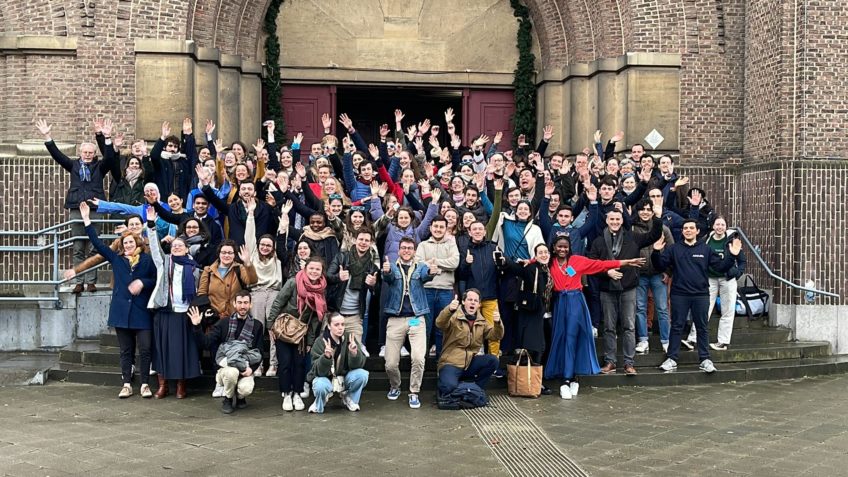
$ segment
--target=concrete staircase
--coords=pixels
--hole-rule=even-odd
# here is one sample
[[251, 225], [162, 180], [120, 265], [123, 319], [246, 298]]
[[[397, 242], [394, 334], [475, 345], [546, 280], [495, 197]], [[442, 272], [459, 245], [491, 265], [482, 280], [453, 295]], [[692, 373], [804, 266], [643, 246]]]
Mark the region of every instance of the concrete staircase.
[[[783, 379], [848, 372], [848, 356], [833, 356], [828, 342], [790, 342], [791, 330], [784, 328], [770, 328], [760, 320], [749, 322], [743, 317], [738, 317], [734, 325], [733, 345], [726, 351], [710, 351], [718, 372], [708, 375], [698, 370], [698, 357], [696, 351], [681, 350], [678, 371], [666, 373], [656, 368], [665, 358], [658, 335], [650, 336], [650, 352], [636, 356], [637, 376], [625, 376], [620, 365], [618, 373], [611, 375], [584, 376], [580, 378], [582, 385], [595, 387], [688, 385], [743, 381]], [[60, 351], [60, 368], [51, 370], [50, 378], [91, 384], [119, 386], [120, 382], [118, 346], [115, 334], [103, 333], [98, 339], [78, 340]], [[369, 389], [388, 389], [388, 379], [384, 370], [384, 360], [378, 357], [376, 348], [365, 365], [370, 372]], [[427, 358], [423, 388], [428, 391], [436, 388], [436, 360]], [[190, 382], [190, 388], [206, 390], [214, 387], [214, 376], [207, 371], [203, 376]], [[260, 389], [277, 390], [277, 378], [261, 377], [257, 383]], [[407, 383], [410, 358], [402, 358], [400, 365]], [[715, 316], [710, 321], [711, 337], [715, 336], [719, 316]], [[491, 381], [494, 387], [506, 387], [506, 379]], [[207, 357], [203, 358], [204, 369], [211, 369], [211, 360]], [[602, 356], [601, 340], [596, 340], [598, 355]], [[504, 366], [510, 361], [506, 358], [501, 358]], [[623, 360], [619, 353], [619, 366]], [[553, 386], [559, 383], [547, 383]]]

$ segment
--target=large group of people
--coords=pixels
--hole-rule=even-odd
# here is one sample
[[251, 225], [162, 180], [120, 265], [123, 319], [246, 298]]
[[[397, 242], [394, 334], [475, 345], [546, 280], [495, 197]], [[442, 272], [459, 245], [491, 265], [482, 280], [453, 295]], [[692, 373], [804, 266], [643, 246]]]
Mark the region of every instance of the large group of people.
[[[141, 397], [166, 398], [174, 381], [176, 399], [186, 397], [186, 382], [211, 367], [225, 414], [245, 407], [257, 376], [277, 376], [284, 411], [302, 411], [313, 394], [309, 412], [323, 413], [330, 396], [338, 394], [347, 410], [356, 411], [369, 376], [366, 365], [372, 352], [384, 358], [389, 400], [398, 400], [406, 388], [409, 408], [419, 408], [426, 358], [438, 359], [438, 400], [447, 399], [461, 385], [484, 389], [490, 379], [503, 377], [502, 356], [526, 355], [543, 366], [546, 380], [560, 380], [559, 396], [569, 400], [578, 394], [580, 375], [636, 372], [635, 355], [650, 352], [649, 333], [658, 333], [666, 358], [661, 369], [676, 370], [681, 346], [697, 350], [702, 371], [715, 372], [709, 353], [730, 347], [737, 278], [746, 270], [740, 242], [700, 190], [676, 172], [672, 156], [653, 157], [638, 143], [619, 153], [622, 132], [603, 143], [599, 130], [592, 146], [575, 155], [547, 151], [554, 130], [548, 125], [535, 149], [520, 134], [514, 146], [502, 143], [502, 134], [474, 136], [464, 143], [449, 108], [441, 125], [427, 119], [411, 124], [400, 109], [394, 112], [394, 128], [382, 124], [374, 143], [367, 144], [348, 115], [340, 115], [341, 135], [333, 135], [330, 115], [321, 115], [324, 136], [302, 153], [303, 134], [297, 133], [290, 144], [277, 144], [274, 121], [263, 122], [263, 135], [250, 148], [238, 140], [227, 147], [215, 135], [215, 123], [207, 121], [201, 138], [196, 138], [192, 119], [184, 119], [179, 137], [165, 121], [151, 150], [141, 138], [129, 145], [108, 119], [94, 122], [95, 141], [79, 145], [79, 158], [67, 158], [52, 141], [50, 124], [36, 121], [50, 154], [71, 176], [64, 206], [77, 223], [73, 251], [74, 268], [66, 272], [76, 294], [97, 290], [91, 267], [109, 260], [114, 275], [108, 325], [116, 330], [120, 347], [123, 399], [132, 395], [134, 369], [139, 370]], [[112, 244], [102, 243], [95, 220], [106, 216], [125, 219]], [[718, 294], [722, 310], [718, 334], [711, 343], [707, 323]], [[412, 364], [404, 387], [400, 363], [407, 356]], [[159, 380], [155, 395], [148, 384], [152, 374]], [[602, 345], [600, 360], [594, 342], [600, 334]], [[623, 362], [616, 362], [620, 337]]]

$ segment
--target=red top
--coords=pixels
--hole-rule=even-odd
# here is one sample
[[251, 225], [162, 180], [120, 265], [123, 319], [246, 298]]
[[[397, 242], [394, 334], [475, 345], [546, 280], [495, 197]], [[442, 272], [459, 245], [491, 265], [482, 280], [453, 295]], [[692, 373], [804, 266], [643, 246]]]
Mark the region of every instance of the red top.
[[[567, 290], [578, 290], [582, 289], [581, 278], [583, 275], [604, 272], [621, 266], [621, 260], [594, 260], [578, 255], [572, 255], [565, 264], [560, 265], [558, 258], [553, 258], [550, 267], [551, 276], [553, 280], [553, 290], [557, 292]], [[570, 265], [575, 272], [574, 276], [569, 276], [566, 270]]]

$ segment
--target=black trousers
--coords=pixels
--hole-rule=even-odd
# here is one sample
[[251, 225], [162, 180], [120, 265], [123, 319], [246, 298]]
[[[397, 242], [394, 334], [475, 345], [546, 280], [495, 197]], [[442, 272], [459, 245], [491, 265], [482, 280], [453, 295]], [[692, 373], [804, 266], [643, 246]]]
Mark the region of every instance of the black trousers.
[[136, 348], [138, 348], [140, 365], [139, 372], [140, 380], [142, 384], [148, 384], [152, 351], [152, 330], [146, 330], [123, 328], [115, 328], [120, 350], [120, 362], [122, 374], [122, 379], [124, 384], [131, 383], [132, 379], [132, 367]]
[[277, 374], [278, 378], [279, 390], [281, 393], [302, 392], [306, 375], [304, 364], [304, 355], [300, 354], [298, 347], [299, 346], [277, 340], [276, 343], [276, 352], [278, 363]]

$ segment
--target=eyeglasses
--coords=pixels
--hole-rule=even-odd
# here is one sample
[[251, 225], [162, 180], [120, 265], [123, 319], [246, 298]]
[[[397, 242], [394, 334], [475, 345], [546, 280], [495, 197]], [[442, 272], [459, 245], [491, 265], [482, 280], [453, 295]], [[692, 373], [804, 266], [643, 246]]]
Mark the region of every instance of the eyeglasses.
[[661, 198], [662, 196], [663, 195], [651, 194], [650, 193], [649, 198]]
[[199, 226], [195, 225], [186, 225], [185, 228], [188, 229], [199, 229]]
[[399, 247], [399, 250], [415, 250], [415, 247], [413, 246], [403, 246]]

